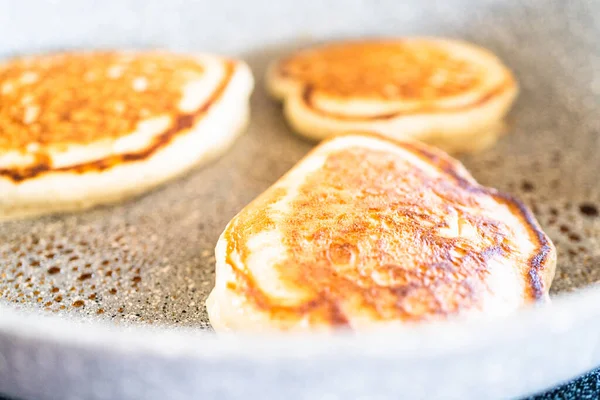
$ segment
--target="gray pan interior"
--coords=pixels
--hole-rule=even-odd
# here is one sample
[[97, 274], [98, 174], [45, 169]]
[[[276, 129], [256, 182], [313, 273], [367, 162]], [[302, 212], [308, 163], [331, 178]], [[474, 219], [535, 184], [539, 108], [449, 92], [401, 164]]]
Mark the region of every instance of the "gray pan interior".
[[[211, 348], [212, 357], [217, 357], [221, 348], [232, 363], [242, 345], [235, 339], [216, 339], [197, 332], [210, 329], [204, 303], [214, 281], [214, 243], [230, 218], [286, 171], [314, 145], [291, 134], [282, 117], [280, 107], [265, 96], [262, 76], [268, 61], [295, 48], [333, 38], [381, 35], [439, 35], [466, 39], [493, 50], [513, 69], [523, 91], [508, 119], [510, 132], [490, 151], [460, 158], [481, 183], [515, 194], [531, 207], [558, 249], [558, 268], [551, 294], [556, 295], [589, 286], [600, 279], [600, 187], [596, 184], [599, 169], [600, 121], [597, 112], [600, 105], [600, 3], [589, 1], [477, 1], [457, 0], [441, 2], [351, 1], [195, 1], [150, 1], [58, 2], [1, 0], [0, 5], [0, 57], [44, 51], [89, 48], [168, 48], [178, 50], [211, 51], [247, 59], [257, 79], [250, 128], [222, 158], [142, 197], [116, 206], [98, 208], [89, 212], [0, 224], [0, 332], [13, 335], [8, 356], [0, 340], [0, 368], [12, 366], [11, 355], [20, 347], [13, 342], [32, 330], [54, 332], [22, 343], [24, 351], [46, 344], [60, 356], [68, 336], [85, 349], [90, 361], [102, 367], [98, 349], [119, 351], [132, 331], [149, 341], [140, 352], [153, 353], [159, 369], [167, 366], [158, 350], [170, 335], [181, 335], [181, 352], [189, 357], [180, 362], [202, 362], [202, 352], [186, 353], [184, 343], [193, 348]], [[520, 386], [499, 377], [500, 394], [517, 395], [572, 376], [597, 363], [598, 326], [584, 331], [596, 339], [586, 339], [588, 359], [578, 357], [550, 374], [541, 371], [538, 378], [527, 377]], [[591, 315], [590, 300], [599, 293], [588, 288], [586, 302], [581, 292], [555, 301], [552, 310], [530, 310], [526, 321], [554, 324], [560, 309], [577, 323], [576, 316]], [[58, 399], [67, 386], [77, 388], [83, 397], [99, 397], [91, 388], [86, 392], [76, 379], [52, 394], [30, 382], [23, 384], [14, 368], [0, 376], [0, 390]], [[218, 394], [235, 398], [245, 391], [208, 384], [187, 386], [180, 376], [181, 395]], [[283, 376], [274, 376], [265, 393], [286, 387], [301, 398], [309, 392], [286, 380], [295, 375], [293, 369]], [[394, 368], [425, 363], [418, 352], [408, 356], [400, 346]], [[387, 381], [385, 386], [356, 388], [356, 393], [388, 395], [401, 388]], [[327, 338], [358, 358], [353, 365], [363, 363], [357, 341]], [[473, 395], [486, 386], [481, 383], [457, 383], [456, 393]], [[416, 397], [446, 393], [447, 388], [440, 382], [428, 392], [406, 392]], [[169, 393], [174, 382], [155, 380], [156, 394]], [[527, 344], [540, 339], [515, 329], [511, 331]], [[218, 368], [195, 376], [219, 381]], [[116, 375], [97, 372], [99, 382], [109, 382]], [[492, 334], [489, 340], [478, 338], [479, 347], [493, 347]], [[247, 349], [239, 356], [242, 364], [253, 357]], [[350, 377], [361, 372], [345, 362]], [[280, 352], [289, 351], [291, 344], [281, 340]], [[251, 381], [240, 366], [238, 379]], [[85, 333], [86, 338], [72, 339], [73, 331]], [[302, 338], [302, 344], [311, 347], [314, 339]], [[128, 392], [120, 396], [136, 398], [135, 389]], [[501, 326], [515, 324], [521, 313]], [[267, 345], [255, 337], [256, 349]], [[449, 343], [445, 351], [460, 352]], [[405, 389], [417, 387], [408, 380]], [[59, 367], [53, 373], [64, 378]], [[432, 345], [425, 340], [416, 347]], [[410, 344], [412, 334], [404, 331]], [[311, 366], [314, 377], [319, 368]]]

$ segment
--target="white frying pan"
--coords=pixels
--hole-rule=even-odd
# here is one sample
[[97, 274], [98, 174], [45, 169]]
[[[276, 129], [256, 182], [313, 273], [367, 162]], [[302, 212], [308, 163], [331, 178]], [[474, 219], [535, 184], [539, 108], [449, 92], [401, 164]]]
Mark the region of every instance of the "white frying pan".
[[[503, 398], [527, 395], [554, 385], [600, 365], [600, 290], [590, 285], [600, 278], [600, 187], [598, 183], [600, 134], [600, 20], [600, 3], [582, 0], [533, 2], [496, 0], [428, 2], [410, 1], [210, 1], [68, 1], [0, 0], [0, 57], [61, 49], [154, 47], [217, 52], [246, 58], [258, 79], [250, 129], [222, 159], [138, 200], [79, 214], [0, 224], [0, 392], [24, 399], [66, 399], [327, 398]], [[513, 193], [530, 205], [558, 248], [559, 262], [550, 305], [529, 309], [503, 319], [462, 324], [451, 323], [355, 336], [217, 336], [210, 331], [203, 303], [214, 280], [212, 250], [220, 232], [232, 216], [294, 164], [312, 145], [291, 135], [276, 104], [267, 99], [261, 87], [266, 62], [301, 45], [333, 38], [374, 35], [438, 35], [467, 39], [492, 50], [514, 70], [523, 91], [509, 119], [510, 131], [491, 151], [462, 158], [479, 182]], [[93, 273], [90, 279], [78, 279], [85, 268]], [[58, 287], [63, 299], [58, 303], [52, 288]]]

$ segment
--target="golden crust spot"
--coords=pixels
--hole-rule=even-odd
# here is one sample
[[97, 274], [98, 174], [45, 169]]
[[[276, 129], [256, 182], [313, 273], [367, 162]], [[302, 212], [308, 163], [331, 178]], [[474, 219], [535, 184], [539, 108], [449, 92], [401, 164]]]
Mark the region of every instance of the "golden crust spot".
[[301, 52], [283, 61], [280, 72], [284, 75], [323, 93], [336, 96], [369, 99], [402, 100], [415, 100], [426, 101], [459, 95], [472, 89], [479, 84], [484, 73], [473, 64], [452, 55], [434, 42], [416, 41], [367, 41], [339, 43]]
[[167, 56], [156, 53], [143, 53], [94, 52], [45, 55], [10, 61], [0, 66], [0, 150], [5, 151], [15, 150], [24, 151], [29, 143], [36, 142], [42, 147], [72, 144], [86, 144], [105, 139], [113, 139], [132, 133], [142, 119], [154, 116], [180, 114], [176, 107], [182, 96], [182, 86], [193, 77], [203, 75], [203, 69], [196, 59], [189, 56], [171, 54]]

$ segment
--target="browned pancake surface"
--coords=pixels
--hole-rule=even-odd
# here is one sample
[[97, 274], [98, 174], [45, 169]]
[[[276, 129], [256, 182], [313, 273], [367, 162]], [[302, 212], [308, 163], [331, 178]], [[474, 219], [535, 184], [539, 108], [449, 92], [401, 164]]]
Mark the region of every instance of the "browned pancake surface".
[[104, 139], [113, 139], [132, 133], [140, 121], [156, 115], [178, 114], [177, 105], [181, 97], [181, 88], [192, 75], [201, 75], [203, 71], [197, 60], [182, 56], [150, 54], [127, 55], [123, 53], [107, 52], [103, 53], [78, 53], [41, 56], [13, 61], [0, 67], [0, 119], [2, 126], [0, 141], [0, 150], [23, 150], [32, 142], [42, 145], [77, 144], [87, 144]]
[[[329, 155], [323, 168], [309, 176], [299, 190], [283, 223], [276, 224], [282, 234], [287, 254], [286, 260], [274, 266], [285, 287], [293, 287], [306, 294], [301, 304], [288, 304], [263, 292], [251, 273], [241, 267], [251, 252], [246, 246], [248, 238], [267, 229], [275, 229], [268, 206], [285, 195], [286, 189], [279, 188], [269, 192], [237, 217], [224, 234], [229, 243], [228, 254], [238, 253], [241, 258], [239, 265], [229, 255], [227, 261], [234, 270], [238, 282], [228, 288], [237, 291], [254, 306], [271, 314], [272, 319], [293, 323], [306, 318], [313, 324], [343, 326], [349, 323], [343, 309], [362, 310], [375, 320], [419, 321], [481, 309], [483, 296], [489, 290], [485, 283], [488, 273], [487, 261], [499, 254], [511, 260], [507, 268], [524, 268], [517, 271], [528, 285], [523, 300], [527, 302], [543, 297], [540, 274], [551, 251], [551, 244], [535, 223], [531, 214], [515, 200], [478, 185], [450, 160], [439, 154], [431, 154], [419, 146], [410, 150], [444, 172], [440, 177], [434, 178], [388, 152], [354, 148], [340, 150]], [[487, 208], [482, 203], [485, 198], [504, 204], [516, 215], [529, 230], [530, 240], [537, 245], [533, 255], [520, 253], [509, 228], [491, 215], [476, 214], [471, 210]], [[440, 236], [440, 229], [448, 228], [448, 216], [455, 212], [462, 224], [468, 223], [478, 231], [477, 239]]]
[[425, 41], [358, 41], [332, 44], [315, 49], [303, 51], [283, 61], [281, 68], [282, 75], [292, 78], [321, 93], [336, 96], [380, 100], [416, 100], [420, 101], [435, 100], [468, 92], [479, 85], [483, 71], [472, 64], [455, 57], [439, 45]]
[[[205, 71], [197, 58], [180, 54], [156, 52], [88, 52], [51, 54], [18, 59], [0, 64], [0, 152], [16, 151], [35, 155], [36, 162], [30, 166], [0, 169], [0, 175], [15, 181], [22, 181], [50, 171], [63, 171], [82, 172], [105, 169], [124, 162], [144, 159], [169, 142], [174, 135], [193, 126], [194, 121], [219, 97], [232, 76], [235, 64], [227, 60], [225, 67], [226, 72], [222, 81], [218, 83], [212, 96], [193, 113], [183, 113], [178, 108], [183, 86], [191, 80], [199, 78]], [[62, 168], [54, 168], [51, 164], [47, 149], [63, 149], [70, 145], [85, 145], [104, 140], [110, 140], [131, 134], [141, 122], [150, 118], [165, 115], [172, 116], [172, 125], [156, 137], [148, 147], [139, 151], [119, 155]]]

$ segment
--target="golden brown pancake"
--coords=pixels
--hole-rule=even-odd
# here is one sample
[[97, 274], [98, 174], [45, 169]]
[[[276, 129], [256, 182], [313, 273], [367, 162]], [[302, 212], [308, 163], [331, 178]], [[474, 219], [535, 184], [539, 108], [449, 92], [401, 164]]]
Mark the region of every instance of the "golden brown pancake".
[[320, 139], [355, 129], [374, 130], [393, 138], [414, 138], [439, 146], [448, 151], [473, 151], [489, 146], [503, 130], [501, 122], [517, 94], [517, 85], [509, 70], [493, 55], [485, 50], [464, 42], [430, 38], [406, 38], [337, 42], [297, 52], [272, 64], [267, 75], [268, 89], [273, 96], [284, 101], [286, 116], [293, 128], [301, 134], [314, 139]]
[[239, 330], [328, 330], [338, 328], [363, 330], [375, 327], [457, 318], [504, 315], [533, 302], [547, 299], [554, 272], [556, 256], [554, 246], [526, 207], [510, 196], [479, 185], [460, 163], [442, 152], [415, 142], [400, 142], [364, 134], [349, 134], [323, 142], [276, 183], [233, 218], [221, 236], [216, 248], [216, 284], [206, 304], [211, 322], [216, 331]]
[[180, 54], [165, 52], [123, 52], [113, 51], [49, 54], [11, 60], [0, 65], [0, 187], [4, 194], [0, 200], [0, 219], [87, 208], [94, 205], [116, 201], [145, 191], [224, 151], [233, 141], [245, 123], [248, 110], [248, 99], [252, 86], [252, 77], [246, 64], [206, 54]]

